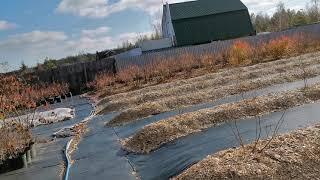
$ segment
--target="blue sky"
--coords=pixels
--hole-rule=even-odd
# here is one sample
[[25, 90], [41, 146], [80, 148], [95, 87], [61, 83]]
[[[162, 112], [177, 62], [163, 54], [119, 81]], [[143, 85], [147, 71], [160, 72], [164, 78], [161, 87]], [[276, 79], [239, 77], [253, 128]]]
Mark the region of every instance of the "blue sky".
[[[149, 34], [151, 31], [151, 23], [157, 21], [161, 15], [162, 0], [0, 0], [0, 62], [8, 62], [12, 69], [19, 67], [22, 61], [31, 66], [43, 61], [45, 57], [55, 58], [59, 58], [84, 52], [93, 52], [104, 49], [113, 48], [125, 41], [133, 41], [138, 35]], [[256, 12], [272, 13], [280, 0], [243, 0], [251, 12]], [[304, 8], [308, 0], [283, 0], [287, 7], [297, 9]], [[169, 3], [185, 1], [183, 0], [168, 0]]]

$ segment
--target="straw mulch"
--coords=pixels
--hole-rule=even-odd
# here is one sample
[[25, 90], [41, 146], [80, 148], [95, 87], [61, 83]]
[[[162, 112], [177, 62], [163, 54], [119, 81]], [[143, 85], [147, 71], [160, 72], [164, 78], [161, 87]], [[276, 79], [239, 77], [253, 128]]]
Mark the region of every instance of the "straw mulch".
[[[248, 145], [242, 148], [231, 149], [219, 152], [206, 158], [188, 169], [178, 176], [172, 179], [177, 180], [207, 180], [234, 179], [245, 180], [256, 179], [271, 180], [275, 179], [284, 180], [292, 179], [296, 180], [319, 179], [320, 175], [320, 125], [312, 127], [276, 137], [264, 150], [253, 152], [254, 144]], [[259, 141], [258, 148], [264, 147], [268, 140]]]

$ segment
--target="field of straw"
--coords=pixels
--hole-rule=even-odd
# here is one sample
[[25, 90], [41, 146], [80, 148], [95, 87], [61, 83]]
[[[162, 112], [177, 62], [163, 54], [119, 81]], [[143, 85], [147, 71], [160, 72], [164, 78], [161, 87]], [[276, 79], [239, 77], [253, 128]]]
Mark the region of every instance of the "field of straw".
[[232, 103], [225, 104], [212, 108], [204, 109], [194, 112], [179, 115], [150, 124], [146, 126], [131, 137], [123, 141], [123, 147], [128, 151], [138, 153], [148, 153], [158, 148], [164, 144], [179, 138], [192, 134], [219, 124], [220, 123], [227, 122], [231, 120], [241, 119], [247, 117], [257, 116], [276, 111], [280, 111], [303, 104], [311, 103], [320, 99], [320, 85], [319, 84], [297, 90], [261, 96]]
[[[255, 144], [248, 145], [242, 148], [226, 150], [207, 157], [203, 160], [188, 169], [178, 176], [172, 179], [177, 180], [195, 180], [218, 179], [241, 179], [239, 180], [255, 179], [319, 179], [320, 169], [320, 126], [315, 126], [303, 130], [299, 130], [292, 133], [279, 136], [274, 139], [267, 148], [260, 152], [251, 152]], [[269, 140], [259, 141], [258, 148], [261, 147]]]
[[[121, 113], [108, 123], [109, 126], [117, 126], [141, 119], [142, 118], [183, 107], [202, 103], [211, 102], [220, 98], [248, 91], [262, 88], [281, 83], [292, 82], [306, 78], [317, 76], [320, 74], [320, 57], [310, 57], [310, 55], [289, 59], [279, 64], [279, 62], [273, 62], [268, 64], [263, 68], [247, 67], [241, 69], [248, 69], [245, 71], [240, 71], [237, 69], [233, 69], [232, 75], [224, 77], [220, 76], [211, 80], [204, 80], [204, 84], [205, 88], [198, 87], [199, 83], [191, 81], [188, 85], [189, 89], [185, 90], [186, 85], [165, 89], [161, 88], [157, 91], [153, 91], [153, 94], [150, 93], [144, 97], [144, 94], [128, 97], [122, 93], [123, 99], [119, 95], [117, 100], [111, 100], [105, 108], [110, 110], [114, 108], [117, 110], [123, 104], [126, 108]], [[212, 85], [219, 82], [223, 82], [219, 85]], [[168, 96], [167, 92], [175, 92]], [[301, 58], [306, 58], [302, 62]], [[182, 87], [185, 91], [180, 89]]]

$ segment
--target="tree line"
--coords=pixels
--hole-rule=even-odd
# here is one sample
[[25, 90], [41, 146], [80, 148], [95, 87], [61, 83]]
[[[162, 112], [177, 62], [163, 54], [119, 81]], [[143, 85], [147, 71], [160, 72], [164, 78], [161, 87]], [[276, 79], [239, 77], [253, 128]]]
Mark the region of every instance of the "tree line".
[[310, 24], [315, 23], [320, 21], [320, 0], [310, 0], [310, 2], [306, 4], [306, 8], [305, 9], [295, 10], [287, 8], [285, 6], [283, 2], [280, 2], [277, 6], [277, 8], [274, 14], [270, 16], [264, 12], [264, 13], [261, 12], [257, 14], [251, 14], [251, 16], [252, 22], [257, 32], [257, 33], [266, 32], [270, 32], [281, 31], [290, 28], [298, 26]]

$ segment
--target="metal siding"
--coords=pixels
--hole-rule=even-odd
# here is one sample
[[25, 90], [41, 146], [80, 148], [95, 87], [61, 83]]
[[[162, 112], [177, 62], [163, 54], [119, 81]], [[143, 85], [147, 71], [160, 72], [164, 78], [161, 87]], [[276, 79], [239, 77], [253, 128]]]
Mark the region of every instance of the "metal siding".
[[205, 16], [209, 15], [222, 13], [235, 11], [240, 10], [247, 10], [247, 7], [239, 0], [198, 0], [196, 1], [183, 2], [181, 3], [170, 4], [170, 9], [171, 15], [173, 20], [183, 19], [190, 18]]
[[213, 15], [194, 18], [184, 19], [172, 21], [175, 31], [177, 43], [178, 46], [199, 44], [213, 41], [218, 40], [222, 40], [236, 38], [244, 36], [252, 35], [254, 34], [254, 30], [247, 10], [241, 10], [237, 11], [219, 14]]

